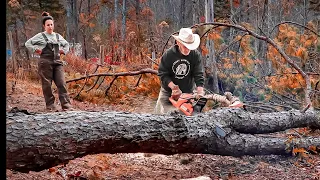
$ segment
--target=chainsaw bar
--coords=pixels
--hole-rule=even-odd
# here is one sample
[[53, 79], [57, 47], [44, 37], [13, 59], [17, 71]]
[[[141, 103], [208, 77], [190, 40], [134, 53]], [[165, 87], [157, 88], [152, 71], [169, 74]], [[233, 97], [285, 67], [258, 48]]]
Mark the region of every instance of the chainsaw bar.
[[202, 110], [206, 104], [207, 102], [207, 98], [202, 97], [197, 100], [196, 101], [193, 106], [194, 110], [194, 112], [200, 113], [201, 111], [202, 113]]

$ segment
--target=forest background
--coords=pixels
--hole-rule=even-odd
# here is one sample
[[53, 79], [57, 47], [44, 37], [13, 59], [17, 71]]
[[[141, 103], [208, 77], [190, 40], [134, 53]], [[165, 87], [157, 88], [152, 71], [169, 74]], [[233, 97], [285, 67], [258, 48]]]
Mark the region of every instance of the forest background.
[[[320, 61], [319, 57], [320, 47], [319, 37], [320, 23], [320, 2], [316, 0], [219, 0], [213, 1], [203, 0], [63, 0], [7, 0], [6, 26], [7, 30], [7, 73], [12, 73], [12, 77], [19, 79], [29, 79], [39, 82], [36, 70], [37, 56], [27, 51], [24, 45], [26, 40], [42, 30], [41, 19], [41, 13], [46, 10], [55, 18], [55, 31], [61, 34], [71, 44], [71, 52], [63, 58], [67, 63], [65, 70], [69, 91], [73, 98], [82, 101], [88, 101], [98, 104], [115, 104], [123, 101], [128, 95], [133, 96], [138, 94], [156, 98], [160, 87], [158, 78], [156, 74], [157, 66], [164, 49], [170, 47], [174, 43], [170, 35], [183, 27], [192, 27], [203, 38], [199, 49], [202, 54], [206, 72], [206, 87], [208, 91], [223, 94], [227, 90], [240, 97], [251, 111], [269, 112], [302, 108], [309, 105], [319, 110], [320, 104], [319, 92], [320, 68]], [[193, 26], [202, 23], [207, 23], [207, 25]], [[310, 98], [311, 104], [306, 100], [306, 96]], [[266, 37], [262, 39], [255, 35]], [[221, 23], [212, 25], [212, 22]]]

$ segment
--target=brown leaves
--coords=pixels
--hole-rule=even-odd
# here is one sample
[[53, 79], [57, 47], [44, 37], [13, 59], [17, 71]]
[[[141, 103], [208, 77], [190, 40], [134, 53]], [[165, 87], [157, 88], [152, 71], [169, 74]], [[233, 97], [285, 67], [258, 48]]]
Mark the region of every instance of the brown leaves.
[[[299, 29], [294, 26], [287, 24], [282, 24], [278, 26], [279, 33], [278, 31], [277, 37], [274, 38], [274, 42], [284, 50], [287, 55], [294, 57], [294, 63], [298, 66], [303, 70], [305, 70], [305, 66], [309, 59], [308, 55], [310, 47], [316, 46], [317, 40], [316, 35], [308, 30], [305, 30], [302, 34]], [[279, 93], [290, 90], [292, 94], [298, 94], [299, 90], [305, 88], [305, 82], [303, 77], [294, 70], [289, 65], [280, 55], [277, 49], [273, 47], [269, 46], [268, 47], [267, 59], [271, 60], [272, 64], [276, 71], [276, 76], [268, 78], [268, 84], [270, 88]], [[312, 29], [312, 24], [310, 21], [307, 26]]]
[[165, 21], [160, 21], [162, 22], [158, 25], [161, 27], [169, 27], [168, 23]]
[[21, 6], [18, 0], [10, 0], [8, 3], [9, 7], [10, 7], [15, 10], [18, 9], [22, 8], [21, 7]]
[[299, 47], [296, 52], [296, 56], [299, 57], [304, 61], [306, 61], [308, 56], [307, 49], [303, 47]]
[[200, 47], [202, 51], [202, 55], [207, 56], [205, 55], [209, 54], [209, 51], [207, 47], [205, 46], [207, 45], [201, 45]]
[[148, 7], [144, 7], [141, 12], [141, 14], [142, 16], [150, 18], [150, 19], [153, 18], [154, 14], [154, 12]]
[[57, 172], [55, 171], [58, 170], [54, 167], [50, 168], [47, 170], [51, 173]]
[[[305, 83], [304, 78], [299, 74], [294, 73], [290, 73], [291, 71], [292, 70], [288, 69], [289, 71], [283, 73], [276, 76], [273, 76], [266, 78], [269, 87], [273, 89], [275, 91], [282, 93], [288, 90], [288, 88], [292, 89], [301, 88]], [[294, 94], [297, 92], [293, 91], [290, 93]]]
[[300, 153], [302, 156], [306, 156], [307, 151], [303, 148], [294, 148], [292, 151], [292, 155], [295, 156]]
[[215, 32], [212, 32], [208, 34], [208, 38], [214, 40], [218, 40], [222, 39], [221, 35]]
[[233, 1], [233, 5], [236, 9], [237, 8], [240, 6], [240, 0], [233, 0], [232, 3]]
[[310, 151], [315, 154], [318, 154], [318, 151], [320, 151], [320, 148], [318, 148], [315, 146], [311, 146], [307, 149]]
[[95, 23], [92, 22], [96, 16], [97, 11], [98, 13], [99, 7], [96, 5], [91, 8], [91, 13], [87, 14], [82, 12], [82, 13], [79, 14], [79, 19], [80, 23], [81, 23], [86, 26], [90, 28], [91, 28], [95, 27]]

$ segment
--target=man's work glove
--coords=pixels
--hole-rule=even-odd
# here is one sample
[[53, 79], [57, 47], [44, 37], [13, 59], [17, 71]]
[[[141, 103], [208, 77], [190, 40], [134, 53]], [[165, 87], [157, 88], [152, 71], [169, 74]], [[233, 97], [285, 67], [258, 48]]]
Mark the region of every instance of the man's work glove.
[[65, 55], [65, 52], [63, 50], [59, 50], [59, 54], [61, 55]]
[[240, 100], [238, 97], [232, 96], [234, 95], [230, 92], [225, 92], [224, 94], [226, 98], [230, 101], [230, 103], [229, 107], [234, 108], [240, 108], [244, 106], [244, 105]]
[[41, 49], [35, 49], [35, 53], [38, 53], [36, 54], [41, 55], [42, 51]]
[[244, 105], [241, 101], [237, 100], [230, 105], [229, 106], [229, 107], [234, 108], [240, 108], [244, 107]]
[[205, 92], [203, 87], [197, 87], [197, 92], [196, 99], [198, 99], [204, 96], [205, 96]]
[[175, 100], [178, 100], [182, 93], [182, 92], [179, 87], [178, 85], [174, 85], [172, 89], [171, 97]]

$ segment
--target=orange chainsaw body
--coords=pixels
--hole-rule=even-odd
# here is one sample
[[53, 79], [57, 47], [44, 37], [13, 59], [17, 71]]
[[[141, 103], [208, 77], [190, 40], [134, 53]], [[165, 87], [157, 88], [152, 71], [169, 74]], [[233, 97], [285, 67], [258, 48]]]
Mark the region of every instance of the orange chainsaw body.
[[195, 96], [193, 94], [183, 93], [176, 102], [171, 96], [169, 99], [173, 106], [175, 107], [181, 111], [186, 115], [189, 116], [193, 115], [194, 109], [195, 104], [196, 106], [197, 101], [195, 100]]

